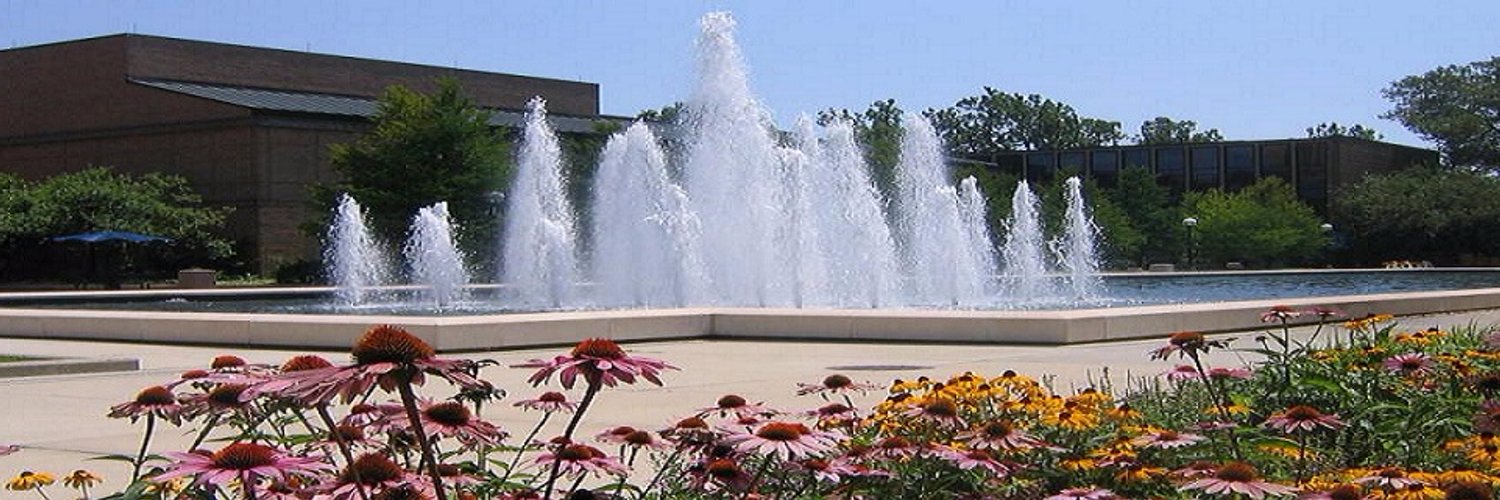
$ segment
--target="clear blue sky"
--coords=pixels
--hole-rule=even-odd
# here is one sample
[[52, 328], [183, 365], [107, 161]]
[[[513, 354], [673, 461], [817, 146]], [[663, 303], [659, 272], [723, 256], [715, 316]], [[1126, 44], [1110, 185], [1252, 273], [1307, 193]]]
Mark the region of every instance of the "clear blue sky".
[[123, 32], [131, 32], [590, 81], [601, 84], [603, 112], [627, 115], [685, 98], [691, 83], [692, 47], [698, 17], [711, 10], [731, 10], [740, 22], [739, 38], [750, 63], [756, 91], [784, 124], [800, 113], [832, 107], [862, 109], [872, 100], [894, 98], [908, 111], [948, 105], [987, 86], [1047, 96], [1070, 104], [1084, 115], [1118, 120], [1132, 134], [1143, 120], [1160, 115], [1196, 121], [1233, 139], [1295, 137], [1317, 122], [1364, 123], [1396, 143], [1421, 144], [1416, 136], [1377, 115], [1389, 108], [1379, 91], [1392, 80], [1445, 64], [1464, 63], [1500, 54], [1500, 1], [1480, 0], [1421, 3], [1389, 1], [1116, 1], [860, 1], [520, 1], [274, 0], [163, 1], [1, 0], [0, 44], [20, 46]]

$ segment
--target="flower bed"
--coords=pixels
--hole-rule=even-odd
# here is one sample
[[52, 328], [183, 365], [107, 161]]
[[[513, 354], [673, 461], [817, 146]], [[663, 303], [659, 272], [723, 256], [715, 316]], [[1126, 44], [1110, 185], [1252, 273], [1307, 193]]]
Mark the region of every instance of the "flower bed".
[[[139, 422], [144, 438], [136, 454], [109, 457], [133, 465], [132, 484], [115, 498], [385, 499], [406, 498], [1189, 498], [1207, 497], [1404, 498], [1492, 498], [1500, 452], [1500, 335], [1474, 328], [1403, 330], [1383, 315], [1335, 323], [1336, 311], [1274, 308], [1261, 317], [1273, 328], [1246, 340], [1180, 332], [1146, 355], [1163, 360], [1163, 373], [1115, 387], [1106, 381], [1062, 394], [1042, 379], [1008, 371], [901, 380], [879, 387], [838, 374], [794, 389], [809, 403], [800, 408], [772, 408], [742, 394], [680, 410], [683, 418], [666, 429], [611, 428], [591, 437], [578, 430], [591, 406], [615, 387], [645, 382], [661, 385], [675, 368], [661, 360], [632, 355], [608, 339], [587, 339], [566, 353], [517, 365], [545, 393], [508, 403], [537, 414], [537, 424], [515, 435], [479, 417], [506, 394], [481, 375], [494, 362], [439, 358], [425, 342], [394, 326], [374, 326], [354, 346], [351, 363], [340, 366], [318, 356], [296, 356], [280, 366], [253, 365], [228, 355], [111, 408], [110, 416]], [[190, 450], [153, 453], [150, 437], [168, 425], [194, 433]], [[8, 481], [7, 489], [45, 493], [57, 476], [28, 471]], [[1260, 361], [1247, 366], [1215, 366], [1206, 355], [1218, 349], [1251, 354]], [[80, 469], [62, 480], [87, 497], [99, 478]], [[450, 399], [420, 398], [416, 387], [438, 380], [455, 390]], [[1301, 314], [1317, 316], [1316, 332], [1294, 338], [1288, 324]], [[874, 406], [854, 403], [873, 392], [887, 395]], [[542, 434], [566, 422], [561, 435]]]

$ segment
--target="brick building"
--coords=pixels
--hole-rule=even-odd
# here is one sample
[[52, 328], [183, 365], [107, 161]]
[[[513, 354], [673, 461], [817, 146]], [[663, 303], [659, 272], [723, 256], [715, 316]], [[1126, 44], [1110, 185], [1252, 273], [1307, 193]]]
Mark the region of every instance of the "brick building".
[[326, 161], [330, 144], [349, 142], [368, 127], [378, 96], [390, 85], [400, 84], [422, 91], [433, 91], [437, 77], [454, 77], [474, 103], [492, 110], [494, 126], [519, 126], [526, 102], [535, 95], [547, 99], [555, 127], [562, 132], [590, 133], [599, 114], [598, 84], [131, 34], [122, 34], [0, 51], [0, 170], [33, 179], [94, 166], [111, 166], [123, 173], [163, 172], [184, 176], [209, 204], [234, 207], [227, 229], [256, 268], [267, 272], [285, 262], [309, 256], [315, 247], [296, 227], [308, 218], [308, 186], [336, 180]]

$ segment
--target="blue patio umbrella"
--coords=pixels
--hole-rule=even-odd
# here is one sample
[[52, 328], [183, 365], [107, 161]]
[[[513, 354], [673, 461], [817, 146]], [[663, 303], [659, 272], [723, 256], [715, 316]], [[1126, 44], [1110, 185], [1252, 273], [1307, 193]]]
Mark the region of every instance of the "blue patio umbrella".
[[117, 241], [138, 243], [147, 242], [171, 242], [169, 238], [130, 232], [105, 230], [107, 231], [97, 231], [54, 237], [50, 239], [57, 242], [76, 241], [90, 243]]

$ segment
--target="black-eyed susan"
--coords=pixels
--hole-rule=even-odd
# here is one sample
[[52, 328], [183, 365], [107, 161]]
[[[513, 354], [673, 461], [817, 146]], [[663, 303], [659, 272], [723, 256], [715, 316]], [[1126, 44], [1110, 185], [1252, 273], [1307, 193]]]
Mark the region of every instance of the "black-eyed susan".
[[1059, 460], [1058, 465], [1062, 469], [1075, 472], [1082, 472], [1091, 471], [1098, 468], [1098, 461], [1092, 458], [1084, 456], [1077, 456], [1073, 457], [1065, 457]]
[[1151, 466], [1140, 462], [1133, 461], [1120, 464], [1119, 469], [1114, 476], [1117, 481], [1124, 482], [1140, 482], [1149, 481], [1164, 476], [1167, 472], [1165, 468]]
[[86, 491], [87, 489], [99, 484], [104, 479], [90, 471], [79, 469], [66, 476], [62, 480], [63, 484], [69, 487]]
[[7, 481], [6, 488], [15, 491], [30, 491], [54, 484], [56, 480], [55, 476], [48, 472], [32, 471], [24, 471]]
[[1063, 410], [1041, 414], [1041, 422], [1046, 425], [1072, 430], [1085, 430], [1093, 428], [1099, 424], [1099, 419], [1097, 415], [1087, 411], [1074, 411]]

